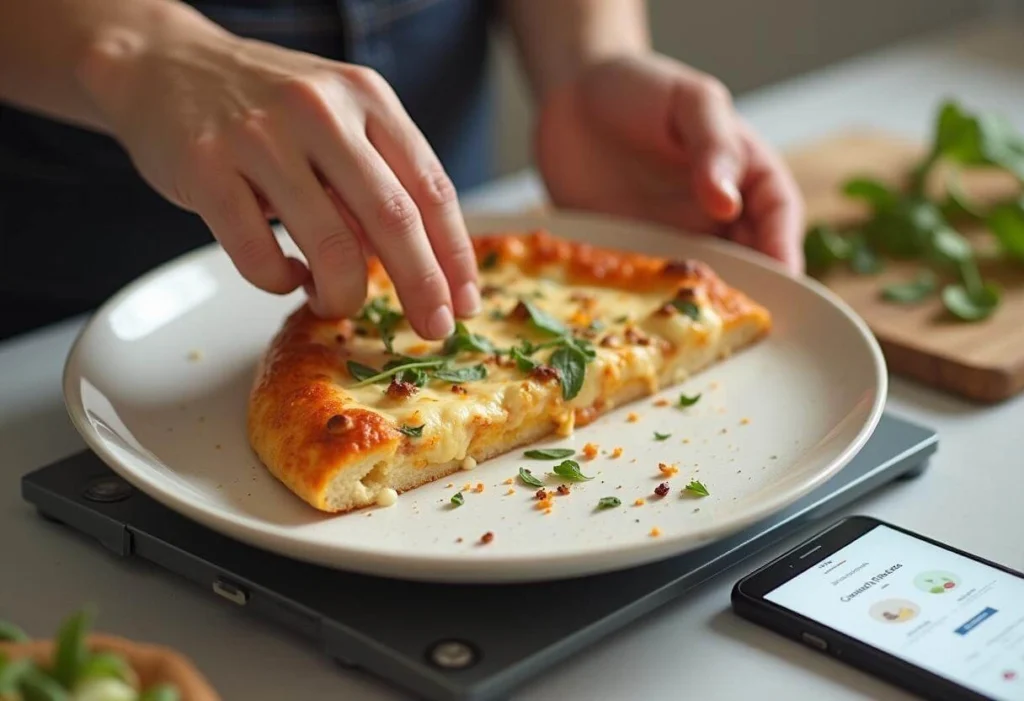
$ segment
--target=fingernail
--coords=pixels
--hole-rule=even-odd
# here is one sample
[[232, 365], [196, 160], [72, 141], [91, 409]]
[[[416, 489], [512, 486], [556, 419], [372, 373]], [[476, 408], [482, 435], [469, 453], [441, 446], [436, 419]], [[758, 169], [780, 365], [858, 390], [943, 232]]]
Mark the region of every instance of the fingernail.
[[455, 306], [460, 312], [461, 316], [471, 317], [479, 314], [481, 310], [482, 302], [478, 286], [472, 282], [467, 282], [459, 288], [455, 295]]
[[739, 175], [739, 169], [734, 159], [730, 157], [720, 157], [713, 162], [712, 169], [712, 179], [716, 186], [731, 200], [738, 205], [741, 201], [741, 197], [737, 183]]
[[433, 311], [428, 319], [427, 330], [432, 338], [438, 339], [446, 337], [453, 333], [455, 324], [451, 310], [446, 306], [442, 306]]

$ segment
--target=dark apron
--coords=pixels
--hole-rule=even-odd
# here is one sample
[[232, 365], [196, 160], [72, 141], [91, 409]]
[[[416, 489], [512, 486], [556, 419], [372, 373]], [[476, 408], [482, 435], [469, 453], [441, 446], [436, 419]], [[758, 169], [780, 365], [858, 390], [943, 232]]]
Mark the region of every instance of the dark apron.
[[[92, 309], [122, 286], [154, 266], [213, 240], [200, 218], [166, 202], [137, 175], [124, 151], [112, 139], [0, 105], [0, 339]], [[424, 133], [461, 191], [485, 181], [491, 173], [490, 103], [487, 79], [488, 26], [492, 9], [490, 1], [472, 0], [197, 0], [191, 3], [214, 21], [237, 34], [376, 69], [392, 84], [414, 121]]]

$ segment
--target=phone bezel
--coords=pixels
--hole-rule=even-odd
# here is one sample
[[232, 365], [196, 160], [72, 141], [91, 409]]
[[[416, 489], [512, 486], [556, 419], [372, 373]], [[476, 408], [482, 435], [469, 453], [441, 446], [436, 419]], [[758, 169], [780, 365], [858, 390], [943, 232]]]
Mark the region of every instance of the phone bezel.
[[824, 642], [826, 647], [817, 651], [835, 657], [849, 664], [927, 698], [970, 701], [988, 699], [984, 695], [928, 670], [764, 598], [765, 594], [809, 569], [840, 549], [879, 526], [887, 527], [1013, 576], [1024, 579], [1023, 573], [890, 523], [867, 516], [850, 516], [832, 525], [737, 582], [732, 591], [733, 609], [741, 616], [792, 639], [808, 644], [808, 634]]

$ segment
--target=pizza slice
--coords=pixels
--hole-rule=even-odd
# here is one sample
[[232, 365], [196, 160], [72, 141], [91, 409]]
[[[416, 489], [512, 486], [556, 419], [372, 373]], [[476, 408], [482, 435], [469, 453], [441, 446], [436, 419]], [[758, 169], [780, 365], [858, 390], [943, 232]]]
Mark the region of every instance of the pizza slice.
[[423, 342], [403, 320], [392, 283], [377, 260], [370, 264], [370, 300], [356, 319], [321, 320], [303, 306], [288, 318], [259, 365], [249, 404], [248, 434], [252, 447], [270, 472], [307, 503], [325, 512], [344, 512], [376, 504], [389, 505], [401, 493], [553, 434], [566, 435], [612, 409], [678, 382], [764, 336], [772, 325], [768, 311], [725, 283], [703, 262], [668, 260], [600, 248], [537, 232], [474, 237], [485, 310], [442, 342]]

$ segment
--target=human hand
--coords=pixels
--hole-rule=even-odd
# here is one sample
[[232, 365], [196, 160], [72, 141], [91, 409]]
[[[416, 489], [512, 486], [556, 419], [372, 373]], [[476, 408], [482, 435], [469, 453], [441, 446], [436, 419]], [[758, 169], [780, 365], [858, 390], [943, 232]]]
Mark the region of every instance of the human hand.
[[[165, 198], [201, 216], [246, 280], [271, 293], [287, 293], [305, 284], [313, 311], [323, 316], [353, 316], [366, 298], [366, 257], [377, 254], [394, 282], [406, 316], [417, 333], [428, 339], [442, 339], [454, 330], [454, 317], [472, 316], [480, 307], [475, 258], [452, 184], [435, 154], [383, 78], [371, 70], [236, 37], [196, 17], [169, 27], [160, 36], [143, 38], [125, 33], [108, 35], [98, 42], [83, 68], [83, 81], [143, 177]], [[266, 217], [274, 211], [307, 258], [309, 269], [297, 260], [285, 257], [273, 236]]]
[[597, 64], [552, 90], [543, 101], [536, 134], [537, 161], [551, 198], [556, 205], [655, 221], [687, 230], [721, 235], [781, 260], [793, 273], [803, 270], [802, 240], [803, 210], [799, 190], [780, 158], [735, 113], [727, 90], [715, 79], [668, 58], [653, 55], [612, 60]]

